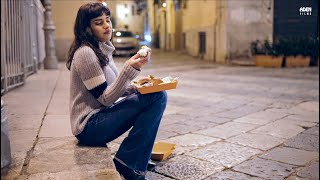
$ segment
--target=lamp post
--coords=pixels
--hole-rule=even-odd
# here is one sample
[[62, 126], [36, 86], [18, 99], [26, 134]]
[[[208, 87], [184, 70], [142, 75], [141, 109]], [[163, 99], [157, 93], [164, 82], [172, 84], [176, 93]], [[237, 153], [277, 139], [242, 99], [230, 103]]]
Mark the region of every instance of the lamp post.
[[45, 21], [43, 29], [44, 29], [45, 35], [45, 46], [46, 56], [44, 60], [44, 68], [47, 69], [58, 69], [58, 61], [56, 56], [55, 41], [54, 33], [55, 31], [55, 27], [52, 19], [51, 8], [51, 0], [44, 0], [44, 5], [45, 11], [44, 16], [45, 14]]
[[164, 29], [163, 27], [164, 32], [162, 33], [164, 33], [163, 42], [164, 42], [162, 48], [163, 46], [164, 50], [167, 50], [167, 12], [166, 8], [167, 6], [166, 2], [163, 2], [159, 11], [161, 13], [163, 13], [163, 18], [160, 18], [160, 23], [161, 25], [163, 21]]

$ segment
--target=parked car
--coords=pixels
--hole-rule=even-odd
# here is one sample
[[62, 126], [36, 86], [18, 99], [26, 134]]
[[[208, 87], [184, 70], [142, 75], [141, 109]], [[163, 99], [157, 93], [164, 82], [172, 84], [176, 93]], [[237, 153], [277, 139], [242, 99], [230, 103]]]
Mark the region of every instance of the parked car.
[[115, 55], [132, 55], [136, 54], [139, 49], [139, 41], [131, 31], [123, 30], [115, 30], [113, 33], [113, 45], [115, 46], [116, 52], [115, 50]]

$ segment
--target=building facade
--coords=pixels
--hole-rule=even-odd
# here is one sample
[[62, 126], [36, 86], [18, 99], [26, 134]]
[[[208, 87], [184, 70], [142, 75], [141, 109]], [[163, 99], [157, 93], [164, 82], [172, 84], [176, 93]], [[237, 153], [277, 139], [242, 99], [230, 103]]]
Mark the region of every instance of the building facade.
[[[67, 56], [67, 52], [73, 38], [73, 25], [78, 8], [83, 4], [87, 2], [106, 2], [112, 13], [112, 20], [115, 29], [127, 29], [138, 35], [143, 39], [151, 42], [155, 48], [171, 51], [181, 51], [195, 57], [217, 63], [228, 63], [233, 60], [244, 59], [249, 59], [251, 56], [250, 45], [253, 40], [268, 40], [272, 41], [276, 37], [286, 35], [299, 35], [310, 34], [314, 37], [318, 37], [318, 0], [292, 0], [292, 3], [286, 3], [280, 0], [243, 0], [239, 1], [225, 0], [86, 0], [70, 1], [52, 0], [52, 13], [56, 28], [56, 35], [57, 55], [60, 60], [65, 60]], [[298, 11], [302, 8], [313, 10], [311, 15]]]
[[218, 63], [226, 63], [232, 59], [247, 57], [250, 55], [250, 42], [256, 39], [268, 39], [272, 38], [273, 20], [273, 0], [258, 0], [254, 1], [250, 0], [234, 1], [221, 0], [217, 1], [201, 0], [148, 0], [148, 10], [149, 14], [154, 15], [150, 19], [153, 38], [161, 49], [170, 50], [179, 50], [184, 51], [193, 56], [210, 61]]

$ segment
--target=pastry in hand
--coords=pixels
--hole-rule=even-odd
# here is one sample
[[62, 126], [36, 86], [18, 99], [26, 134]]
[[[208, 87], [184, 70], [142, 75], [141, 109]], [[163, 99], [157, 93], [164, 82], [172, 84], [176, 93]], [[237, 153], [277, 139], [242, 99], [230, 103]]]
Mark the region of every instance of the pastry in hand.
[[151, 49], [150, 48], [146, 46], [142, 46], [140, 50], [137, 52], [139, 55], [144, 57], [148, 55], [149, 52], [151, 52]]

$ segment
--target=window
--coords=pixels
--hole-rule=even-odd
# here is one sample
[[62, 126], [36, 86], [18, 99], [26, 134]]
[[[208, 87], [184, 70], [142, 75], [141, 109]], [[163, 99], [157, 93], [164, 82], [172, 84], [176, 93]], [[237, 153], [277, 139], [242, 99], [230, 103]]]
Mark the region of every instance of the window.
[[186, 33], [182, 33], [182, 49], [185, 50], [186, 48]]
[[204, 55], [206, 52], [206, 33], [204, 32], [199, 32], [199, 53], [200, 55]]

